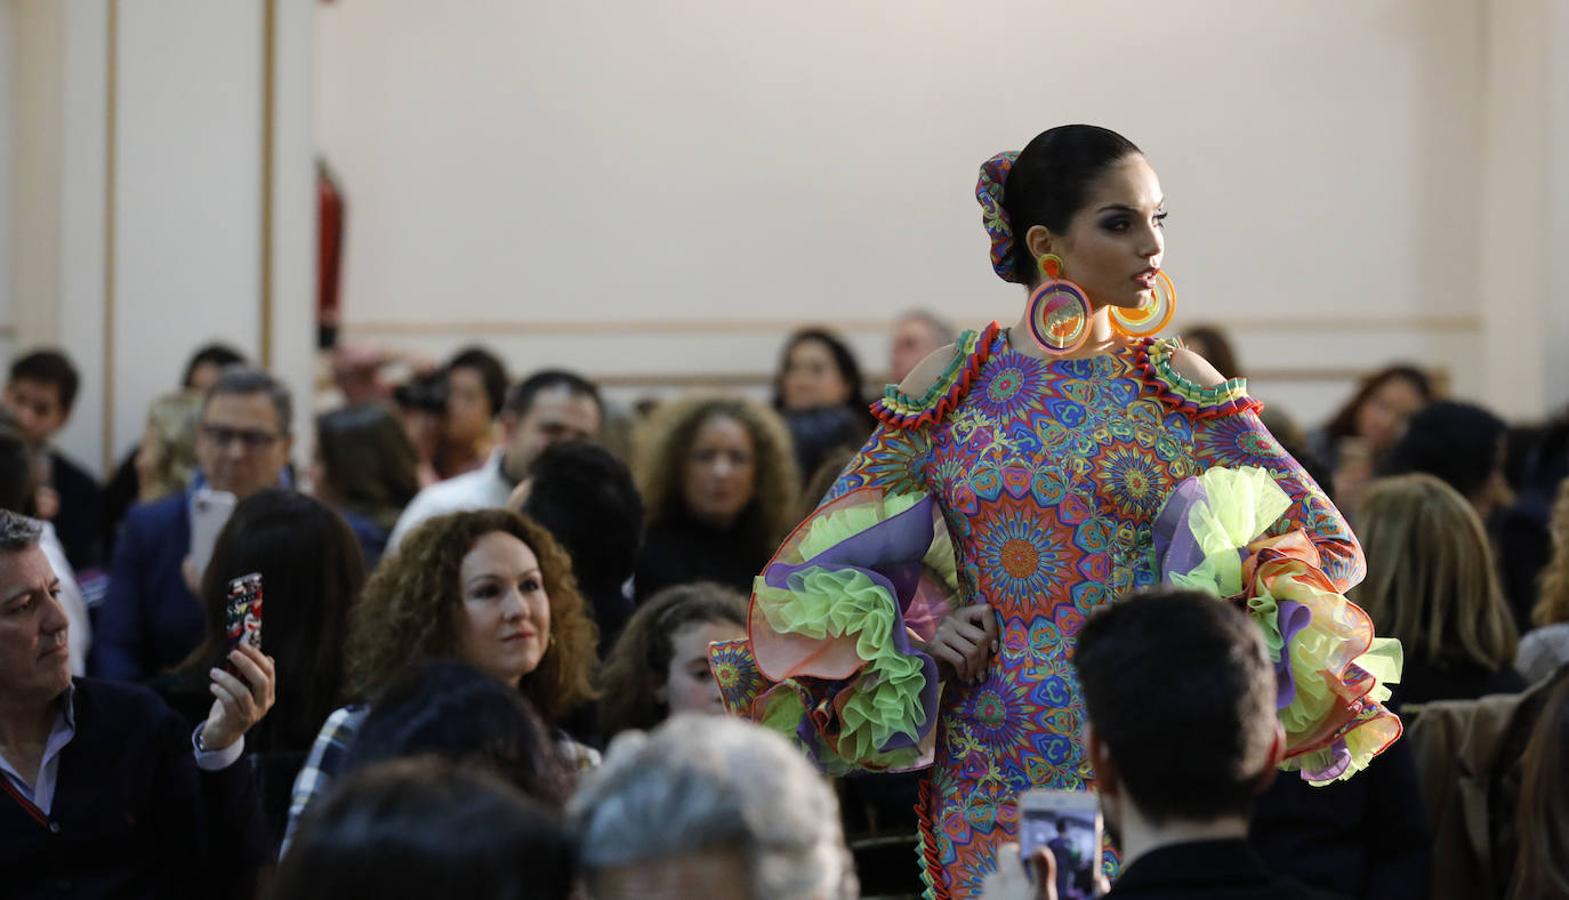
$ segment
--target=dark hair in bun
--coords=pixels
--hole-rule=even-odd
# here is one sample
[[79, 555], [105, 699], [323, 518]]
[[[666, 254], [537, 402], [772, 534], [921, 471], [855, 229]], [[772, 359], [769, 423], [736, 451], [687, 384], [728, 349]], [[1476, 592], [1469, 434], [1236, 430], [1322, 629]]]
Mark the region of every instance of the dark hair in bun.
[[[1090, 125], [1076, 124], [1054, 127], [1036, 136], [1006, 168], [1003, 179], [1001, 201], [1002, 223], [1011, 245], [997, 267], [1000, 277], [1031, 286], [1038, 279], [1036, 264], [1023, 238], [1032, 226], [1041, 225], [1055, 233], [1065, 233], [1073, 216], [1083, 207], [1092, 184], [1109, 166], [1141, 151], [1136, 145], [1110, 129]], [[1000, 236], [993, 230], [994, 247]], [[988, 229], [992, 231], [994, 223], [988, 221]]]

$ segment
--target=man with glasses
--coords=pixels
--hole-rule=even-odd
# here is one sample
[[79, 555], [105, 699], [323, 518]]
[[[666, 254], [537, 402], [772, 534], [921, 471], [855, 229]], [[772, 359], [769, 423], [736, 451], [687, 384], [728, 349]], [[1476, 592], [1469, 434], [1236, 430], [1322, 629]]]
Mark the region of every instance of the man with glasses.
[[193, 594], [187, 570], [191, 544], [191, 507], [196, 491], [204, 487], [233, 494], [238, 502], [266, 487], [287, 486], [286, 468], [291, 448], [292, 401], [288, 389], [266, 372], [242, 367], [226, 368], [206, 396], [198, 428], [197, 453], [200, 470], [195, 485], [178, 495], [134, 507], [127, 516], [115, 549], [109, 592], [99, 613], [90, 670], [97, 677], [139, 681], [181, 662], [200, 642], [204, 633], [203, 606]]

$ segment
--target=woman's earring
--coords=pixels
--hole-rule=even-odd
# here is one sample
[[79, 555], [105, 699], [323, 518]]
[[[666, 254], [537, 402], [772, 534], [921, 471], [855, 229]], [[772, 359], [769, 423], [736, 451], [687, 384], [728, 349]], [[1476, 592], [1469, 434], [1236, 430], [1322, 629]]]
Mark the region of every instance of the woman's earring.
[[1133, 338], [1150, 337], [1160, 332], [1171, 320], [1176, 304], [1176, 293], [1173, 283], [1164, 271], [1156, 271], [1150, 298], [1134, 309], [1113, 307], [1110, 311], [1110, 324], [1114, 331], [1126, 337]]
[[1073, 282], [1062, 278], [1063, 262], [1060, 257], [1049, 253], [1039, 257], [1038, 264], [1042, 277], [1038, 286], [1032, 291], [1028, 303], [1028, 320], [1032, 338], [1049, 355], [1057, 356], [1071, 353], [1083, 346], [1088, 338], [1093, 310], [1083, 289]]

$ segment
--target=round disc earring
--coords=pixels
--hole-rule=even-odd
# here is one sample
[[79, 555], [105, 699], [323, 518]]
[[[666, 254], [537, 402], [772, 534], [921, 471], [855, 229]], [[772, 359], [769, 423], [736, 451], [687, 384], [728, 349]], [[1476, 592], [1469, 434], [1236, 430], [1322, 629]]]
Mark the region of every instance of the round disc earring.
[[1037, 262], [1043, 278], [1030, 295], [1027, 310], [1031, 336], [1044, 352], [1053, 356], [1069, 354], [1082, 347], [1088, 338], [1093, 311], [1086, 293], [1079, 285], [1062, 277], [1062, 260], [1054, 254], [1044, 254]]
[[1160, 332], [1170, 321], [1174, 313], [1177, 298], [1174, 284], [1164, 271], [1156, 271], [1150, 298], [1136, 308], [1111, 308], [1110, 313], [1110, 324], [1115, 331], [1124, 336], [1132, 338], [1140, 338], [1152, 336]]

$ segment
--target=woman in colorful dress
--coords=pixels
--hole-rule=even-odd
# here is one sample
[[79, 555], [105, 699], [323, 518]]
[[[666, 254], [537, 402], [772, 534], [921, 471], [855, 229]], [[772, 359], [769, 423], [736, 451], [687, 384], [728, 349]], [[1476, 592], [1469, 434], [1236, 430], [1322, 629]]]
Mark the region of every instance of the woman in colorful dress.
[[[881, 424], [813, 515], [795, 530], [755, 583], [747, 640], [713, 645], [710, 660], [732, 710], [789, 734], [829, 773], [928, 769], [919, 805], [923, 875], [934, 898], [977, 898], [1000, 843], [1017, 839], [1016, 797], [1031, 787], [1087, 790], [1094, 780], [1079, 742], [1085, 716], [1070, 664], [1074, 637], [1088, 614], [1131, 589], [1168, 579], [1247, 606], [1271, 640], [1288, 767], [1317, 783], [1351, 775], [1399, 734], [1399, 723], [1379, 705], [1398, 670], [1398, 648], [1374, 639], [1366, 617], [1341, 596], [1363, 573], [1362, 552], [1342, 516], [1260, 423], [1242, 380], [1224, 381], [1209, 364], [1174, 341], [1146, 337], [1165, 323], [1176, 296], [1163, 272], [1165, 202], [1155, 172], [1135, 145], [1107, 129], [1073, 124], [1042, 133], [1021, 152], [1000, 154], [984, 164], [978, 189], [997, 275], [1032, 291], [1027, 310], [1013, 327], [989, 326], [932, 355], [872, 407]], [[1150, 686], [1151, 703], [1181, 683], [1177, 672], [1170, 684]], [[1116, 858], [1108, 851], [1102, 867], [1114, 875]]]

